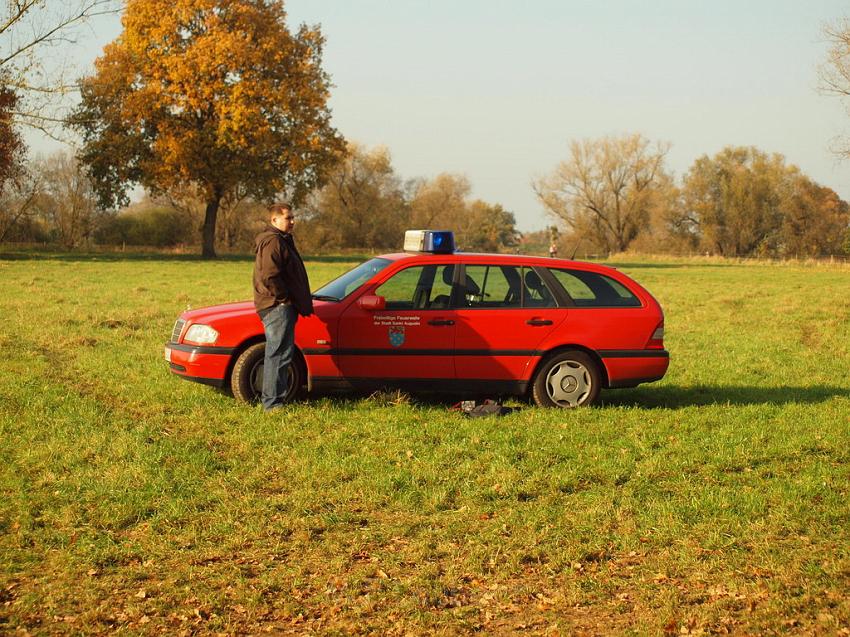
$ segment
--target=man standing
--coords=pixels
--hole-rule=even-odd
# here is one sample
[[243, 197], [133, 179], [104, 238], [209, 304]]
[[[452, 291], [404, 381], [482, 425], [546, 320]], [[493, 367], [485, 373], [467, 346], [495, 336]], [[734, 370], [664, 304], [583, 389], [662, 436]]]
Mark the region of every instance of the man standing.
[[269, 224], [255, 239], [255, 262], [253, 276], [254, 304], [264, 326], [266, 342], [261, 402], [266, 412], [280, 407], [293, 397], [298, 388], [289, 386], [289, 369], [293, 358], [295, 325], [299, 314], [303, 316], [312, 315], [313, 309], [309, 281], [302, 259], [296, 248], [291, 234], [295, 221], [291, 205], [287, 203], [278, 203], [269, 207]]

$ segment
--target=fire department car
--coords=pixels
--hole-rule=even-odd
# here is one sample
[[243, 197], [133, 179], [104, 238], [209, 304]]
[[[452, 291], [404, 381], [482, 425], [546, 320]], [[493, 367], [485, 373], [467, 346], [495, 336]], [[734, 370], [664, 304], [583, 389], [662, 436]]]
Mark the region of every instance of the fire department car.
[[[662, 379], [670, 361], [663, 343], [664, 319], [661, 307], [648, 291], [618, 270], [600, 265], [552, 258], [457, 252], [451, 233], [435, 231], [407, 231], [404, 252], [373, 257], [313, 293], [315, 315], [297, 320], [296, 353], [290, 375], [289, 398], [304, 390], [309, 394], [337, 390], [370, 390], [383, 387], [447, 392], [467, 396], [512, 394], [531, 397], [537, 405], [566, 408], [594, 404], [603, 388], [625, 388]], [[264, 331], [252, 301], [215, 306], [184, 312], [175, 324], [164, 354], [172, 372], [186, 379], [231, 390], [236, 399], [255, 401], [262, 387]]]

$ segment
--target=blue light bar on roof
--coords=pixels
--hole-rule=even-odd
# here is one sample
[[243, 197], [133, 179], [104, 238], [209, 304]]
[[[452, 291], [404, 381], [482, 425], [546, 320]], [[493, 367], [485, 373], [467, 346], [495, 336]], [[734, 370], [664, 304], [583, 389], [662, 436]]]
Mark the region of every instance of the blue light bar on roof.
[[418, 230], [409, 230], [405, 232], [404, 247], [404, 251], [420, 252], [443, 253], [453, 253], [455, 250], [455, 244], [453, 231]]

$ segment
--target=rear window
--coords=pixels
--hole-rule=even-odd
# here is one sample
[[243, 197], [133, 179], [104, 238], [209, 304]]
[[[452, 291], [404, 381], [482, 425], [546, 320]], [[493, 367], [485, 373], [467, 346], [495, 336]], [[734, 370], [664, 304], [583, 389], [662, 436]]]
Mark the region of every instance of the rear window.
[[641, 302], [629, 289], [619, 282], [607, 276], [598, 273], [580, 270], [559, 269], [550, 268], [549, 270], [578, 307], [641, 307]]

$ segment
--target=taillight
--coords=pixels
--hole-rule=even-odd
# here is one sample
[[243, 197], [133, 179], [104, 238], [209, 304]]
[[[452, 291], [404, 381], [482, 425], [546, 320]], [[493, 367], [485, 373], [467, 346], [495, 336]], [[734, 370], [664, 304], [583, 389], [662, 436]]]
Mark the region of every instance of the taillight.
[[647, 349], [663, 349], [664, 327], [664, 321], [662, 320], [658, 325], [651, 336], [646, 346]]

